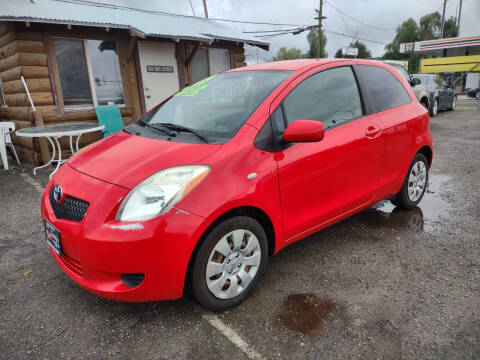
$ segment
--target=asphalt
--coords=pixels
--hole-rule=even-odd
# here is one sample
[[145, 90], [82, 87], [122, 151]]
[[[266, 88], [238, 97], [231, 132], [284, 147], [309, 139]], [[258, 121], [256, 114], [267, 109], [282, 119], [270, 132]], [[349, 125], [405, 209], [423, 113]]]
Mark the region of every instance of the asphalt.
[[190, 300], [137, 304], [113, 302], [99, 298], [81, 289], [61, 272], [49, 254], [40, 220], [40, 193], [28, 181], [27, 174], [44, 186], [47, 180], [46, 170], [34, 178], [29, 167], [15, 168], [9, 172], [0, 169], [0, 359], [110, 359], [248, 359], [247, 355], [205, 319], [205, 315], [215, 316], [261, 356], [268, 359], [480, 359], [480, 181], [480, 114], [473, 100], [459, 99], [459, 110], [440, 113], [430, 121], [435, 141], [435, 152], [428, 191], [418, 208], [401, 212], [385, 201], [288, 247], [271, 259], [265, 276], [252, 296], [239, 306], [219, 314], [210, 314]]

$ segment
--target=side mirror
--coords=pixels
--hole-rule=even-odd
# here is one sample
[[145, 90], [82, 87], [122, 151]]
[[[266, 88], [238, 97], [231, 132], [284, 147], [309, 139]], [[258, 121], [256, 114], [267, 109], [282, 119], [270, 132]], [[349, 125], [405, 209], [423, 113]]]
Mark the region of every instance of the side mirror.
[[296, 120], [289, 125], [284, 132], [283, 137], [284, 141], [289, 142], [316, 142], [322, 140], [324, 137], [324, 133], [325, 133], [323, 124], [321, 122], [312, 120]]
[[421, 80], [418, 78], [413, 78], [411, 82], [412, 86], [420, 85], [421, 84]]

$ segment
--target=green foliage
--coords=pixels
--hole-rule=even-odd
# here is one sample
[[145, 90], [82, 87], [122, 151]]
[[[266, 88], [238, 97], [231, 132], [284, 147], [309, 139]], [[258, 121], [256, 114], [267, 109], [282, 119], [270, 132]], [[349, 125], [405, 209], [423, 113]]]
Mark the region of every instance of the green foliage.
[[399, 48], [401, 43], [414, 42], [419, 40], [419, 28], [417, 24], [414, 19], [410, 18], [405, 21], [397, 28], [395, 37], [392, 42], [385, 46], [386, 51], [382, 58], [385, 59], [402, 60], [404, 56], [399, 52]]
[[[368, 59], [372, 58], [371, 53], [368, 49], [365, 44], [358, 40], [353, 43], [350, 43], [349, 47], [356, 48], [358, 48], [358, 54], [357, 58]], [[335, 54], [335, 58], [343, 58], [342, 49], [338, 49], [336, 53]]]
[[285, 47], [281, 47], [278, 51], [276, 55], [273, 59], [275, 61], [285, 60], [289, 60], [301, 58], [303, 57], [301, 50], [297, 48], [293, 47], [289, 49]]
[[[408, 60], [409, 73], [414, 73], [419, 72], [419, 62], [422, 57], [420, 54], [401, 54], [399, 51], [400, 43], [406, 43], [427, 40], [438, 38], [441, 28], [441, 15], [437, 12], [433, 12], [420, 18], [419, 26], [411, 17], [405, 21], [397, 28], [395, 37], [392, 42], [385, 46], [385, 52], [382, 58], [384, 59], [399, 60]], [[444, 30], [444, 38], [457, 36], [457, 31], [456, 18], [452, 17], [445, 21]]]
[[443, 37], [445, 38], [454, 37], [458, 37], [457, 20], [456, 18], [452, 16], [447, 20], [445, 22], [444, 29], [444, 33]]
[[434, 12], [424, 16], [420, 18], [420, 21], [418, 35], [419, 40], [432, 40], [438, 38], [441, 28], [441, 16], [439, 12]]
[[[318, 32], [315, 30], [310, 30], [307, 36], [307, 40], [309, 44], [309, 48], [308, 52], [303, 56], [306, 58], [316, 58], [317, 56], [318, 36]], [[329, 55], [328, 54], [325, 49], [326, 44], [327, 40], [323, 30], [321, 32], [321, 47], [320, 56], [321, 58], [325, 58]]]

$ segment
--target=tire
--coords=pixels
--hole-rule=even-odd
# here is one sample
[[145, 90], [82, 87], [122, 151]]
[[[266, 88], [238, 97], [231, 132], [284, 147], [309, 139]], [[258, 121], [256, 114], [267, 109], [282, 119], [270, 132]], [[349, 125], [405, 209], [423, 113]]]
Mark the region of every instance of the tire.
[[457, 100], [457, 96], [455, 95], [452, 101], [451, 107], [448, 110], [452, 111], [455, 110]]
[[401, 189], [394, 197], [390, 199], [393, 204], [402, 209], [413, 209], [421, 200], [426, 190], [428, 182], [428, 162], [425, 156], [421, 153], [417, 153], [411, 163]]
[[[200, 246], [194, 260], [190, 278], [192, 292], [197, 301], [208, 310], [221, 311], [237, 305], [247, 298], [262, 277], [268, 263], [268, 243], [265, 231], [257, 221], [249, 217], [243, 216], [237, 216], [226, 220], [218, 224], [206, 237]], [[247, 283], [246, 287], [241, 285]]]
[[438, 98], [435, 98], [433, 102], [431, 107], [430, 112], [431, 117], [433, 117], [437, 115], [438, 111], [438, 107], [439, 101], [438, 103]]

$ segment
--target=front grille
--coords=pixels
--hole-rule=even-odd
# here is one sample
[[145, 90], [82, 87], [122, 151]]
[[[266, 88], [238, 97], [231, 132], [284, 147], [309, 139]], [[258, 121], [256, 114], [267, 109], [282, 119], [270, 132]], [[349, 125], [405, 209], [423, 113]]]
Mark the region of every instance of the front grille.
[[70, 196], [66, 196], [64, 200], [61, 204], [57, 203], [54, 197], [54, 185], [52, 185], [49, 195], [50, 204], [57, 219], [63, 219], [72, 221], [77, 222], [81, 222], [89, 206], [88, 202]]

